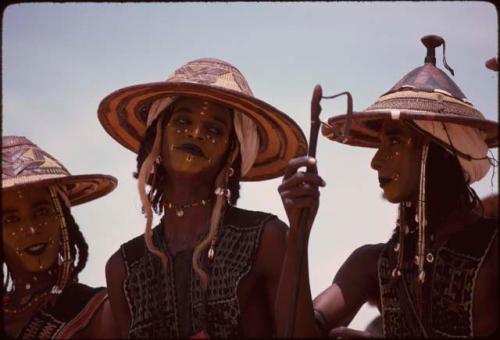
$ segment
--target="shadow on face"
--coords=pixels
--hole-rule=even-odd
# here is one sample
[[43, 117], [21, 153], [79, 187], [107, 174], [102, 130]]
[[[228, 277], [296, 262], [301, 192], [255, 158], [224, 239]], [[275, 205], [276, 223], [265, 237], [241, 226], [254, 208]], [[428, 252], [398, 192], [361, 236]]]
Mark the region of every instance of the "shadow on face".
[[371, 162], [371, 167], [378, 172], [379, 184], [383, 191], [383, 196], [392, 203], [398, 203], [403, 201], [416, 199], [418, 193], [418, 189], [420, 169], [420, 160], [421, 146], [415, 132], [407, 125], [391, 120], [386, 120], [382, 125], [380, 133], [380, 144], [378, 149]]

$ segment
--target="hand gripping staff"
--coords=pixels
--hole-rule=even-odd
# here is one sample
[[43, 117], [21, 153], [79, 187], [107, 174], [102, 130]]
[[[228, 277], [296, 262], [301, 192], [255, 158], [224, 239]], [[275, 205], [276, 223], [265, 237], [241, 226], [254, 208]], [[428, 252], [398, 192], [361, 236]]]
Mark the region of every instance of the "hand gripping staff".
[[[314, 87], [311, 103], [311, 119], [310, 134], [308, 152], [308, 157], [316, 158], [316, 154], [317, 142], [320, 125], [325, 123], [320, 121], [319, 117], [322, 109], [320, 103], [321, 99], [333, 99], [343, 95], [347, 95], [347, 117], [343, 131], [336, 134], [341, 137], [341, 141], [344, 142], [348, 139], [353, 103], [351, 94], [347, 91], [331, 96], [322, 96], [322, 88], [319, 84]], [[310, 211], [305, 207], [300, 214], [299, 226], [296, 253], [296, 257], [298, 261], [297, 265], [294, 269], [292, 280], [292, 294], [288, 309], [291, 314], [288, 319], [285, 337], [290, 338], [292, 337], [295, 324], [296, 312], [300, 278], [304, 252], [306, 251], [305, 246], [307, 223]], [[316, 172], [315, 167], [314, 170], [308, 167], [307, 170], [308, 173]]]

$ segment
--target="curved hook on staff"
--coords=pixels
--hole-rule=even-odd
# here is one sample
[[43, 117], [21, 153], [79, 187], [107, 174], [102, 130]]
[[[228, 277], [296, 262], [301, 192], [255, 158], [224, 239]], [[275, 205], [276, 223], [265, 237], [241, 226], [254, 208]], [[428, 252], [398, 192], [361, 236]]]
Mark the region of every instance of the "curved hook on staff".
[[347, 95], [347, 108], [345, 124], [342, 132], [338, 130], [335, 126], [330, 125], [327, 123], [323, 123], [331, 129], [335, 135], [340, 137], [340, 143], [344, 143], [348, 140], [349, 136], [350, 129], [353, 110], [353, 101], [352, 96], [349, 91], [345, 91], [335, 95], [329, 96], [323, 96], [322, 99], [333, 99], [343, 95]]
[[[322, 96], [322, 88], [319, 84], [314, 87], [311, 103], [311, 109], [310, 114], [311, 122], [308, 155], [310, 157], [316, 158], [317, 142], [320, 124], [324, 124], [319, 117], [322, 110], [320, 103], [322, 99], [333, 99], [343, 95], [347, 95], [347, 117], [342, 134], [340, 131], [333, 131], [340, 137], [343, 143], [348, 140], [351, 121], [353, 102], [351, 94], [347, 91], [331, 96]], [[302, 264], [304, 251], [306, 251], [305, 246], [307, 223], [309, 216], [309, 209], [305, 208], [300, 212], [300, 228], [297, 243], [296, 254], [298, 261], [297, 265], [294, 269], [294, 274], [292, 278], [292, 293], [290, 303], [291, 308], [289, 310], [291, 314], [286, 329], [286, 337], [291, 339], [295, 327], [296, 313]], [[307, 168], [307, 172], [313, 172], [313, 169]], [[334, 126], [333, 130], [337, 130]]]

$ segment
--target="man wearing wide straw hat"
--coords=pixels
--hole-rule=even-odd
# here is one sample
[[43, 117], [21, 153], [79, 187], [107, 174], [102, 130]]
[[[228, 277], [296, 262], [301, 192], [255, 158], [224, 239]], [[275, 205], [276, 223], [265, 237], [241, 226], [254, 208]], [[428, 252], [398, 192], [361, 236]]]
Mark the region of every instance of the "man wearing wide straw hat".
[[[385, 200], [399, 205], [399, 216], [392, 237], [387, 243], [363, 246], [354, 251], [338, 271], [331, 286], [314, 299], [314, 312], [318, 331], [325, 335], [349, 337], [368, 336], [366, 332], [345, 329], [365, 301], [376, 301], [381, 312], [384, 337], [439, 337], [444, 336], [467, 337], [491, 334], [496, 330], [498, 315], [497, 220], [490, 219], [475, 210], [479, 199], [470, 184], [483, 178], [489, 170], [492, 158], [488, 157], [488, 147], [498, 146], [498, 123], [487, 120], [473, 106], [454, 82], [441, 70], [436, 67], [435, 49], [443, 44], [443, 59], [445, 67], [453, 74], [444, 57], [444, 40], [437, 36], [426, 36], [421, 39], [427, 49], [425, 64], [409, 73], [365, 111], [330, 118], [321, 131], [331, 140], [357, 146], [378, 148], [370, 166], [377, 172]], [[303, 307], [298, 313], [309, 317], [313, 311]], [[350, 122], [350, 132], [346, 135], [340, 132]], [[303, 292], [301, 300], [311, 299]]]
[[[254, 97], [244, 77], [235, 67], [224, 61], [209, 58], [191, 61], [176, 70], [166, 81], [132, 86], [118, 90], [102, 100], [98, 110], [99, 119], [105, 129], [116, 141], [137, 154], [138, 189], [146, 218], [145, 234], [125, 243], [109, 260], [106, 269], [112, 309], [123, 336], [138, 337], [184, 337], [206, 335], [214, 337], [255, 336], [272, 336], [274, 327], [274, 301], [285, 244], [286, 225], [270, 214], [236, 208], [240, 181], [258, 181], [282, 176], [289, 159], [305, 154], [306, 142], [301, 130], [291, 118], [270, 105]], [[152, 230], [152, 210], [162, 216], [160, 224]]]
[[78, 274], [84, 269], [88, 255], [88, 246], [70, 211], [70, 207], [96, 199], [109, 193], [116, 187], [117, 180], [111, 176], [97, 174], [93, 175], [71, 175], [62, 164], [49, 154], [24, 137], [6, 136], [2, 138], [2, 233], [5, 258], [1, 263], [5, 274], [3, 285], [4, 289], [3, 300], [4, 328], [7, 335], [14, 338], [38, 338], [103, 337], [113, 336], [114, 324], [105, 288], [94, 288], [78, 283]]

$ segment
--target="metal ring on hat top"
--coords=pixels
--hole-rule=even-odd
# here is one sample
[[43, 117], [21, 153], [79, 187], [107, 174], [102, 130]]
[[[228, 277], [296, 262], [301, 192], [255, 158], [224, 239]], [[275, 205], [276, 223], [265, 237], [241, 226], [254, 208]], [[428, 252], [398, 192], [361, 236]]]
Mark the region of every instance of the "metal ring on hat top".
[[189, 62], [178, 69], [165, 81], [135, 85], [120, 89], [106, 96], [101, 102], [98, 109], [98, 117], [105, 130], [117, 141], [124, 146], [134, 152], [138, 152], [141, 142], [146, 130], [147, 114], [152, 103], [157, 99], [174, 96], [197, 97], [229, 107], [242, 113], [249, 117], [257, 126], [259, 138], [259, 151], [253, 167], [241, 179], [247, 181], [263, 180], [282, 176], [289, 160], [306, 154], [307, 142], [304, 134], [296, 122], [284, 113], [270, 105], [254, 97], [245, 79], [238, 69], [226, 62], [211, 58], [204, 58]]
[[68, 193], [68, 198], [72, 206], [87, 202], [107, 194], [113, 190], [117, 184], [117, 179], [111, 176], [98, 174], [80, 175], [71, 175], [67, 169], [58, 161], [53, 157], [26, 138], [21, 136], [4, 136], [2, 139], [2, 190], [10, 190], [26, 188], [32, 186], [40, 186], [61, 185], [65, 186]]
[[382, 125], [382, 121], [386, 119], [394, 119], [396, 110], [399, 112], [397, 116], [399, 120], [418, 121], [437, 121], [462, 125], [479, 129], [484, 133], [485, 141], [489, 148], [498, 146], [498, 123], [484, 118], [483, 114], [476, 109], [450, 77], [435, 66], [435, 48], [443, 44], [443, 64], [452, 72], [451, 68], [447, 64], [444, 55], [444, 39], [438, 36], [423, 36], [422, 41], [428, 50], [424, 65], [417, 68], [408, 73], [389, 90], [382, 95], [376, 102], [362, 112], [352, 112], [349, 138], [345, 142], [345, 136], [340, 136], [335, 132], [342, 130], [348, 119], [349, 115], [345, 114], [329, 118], [327, 124], [323, 125], [322, 130], [323, 135], [332, 140], [339, 142], [344, 142], [351, 145], [367, 147], [378, 147], [379, 141], [378, 132]]

